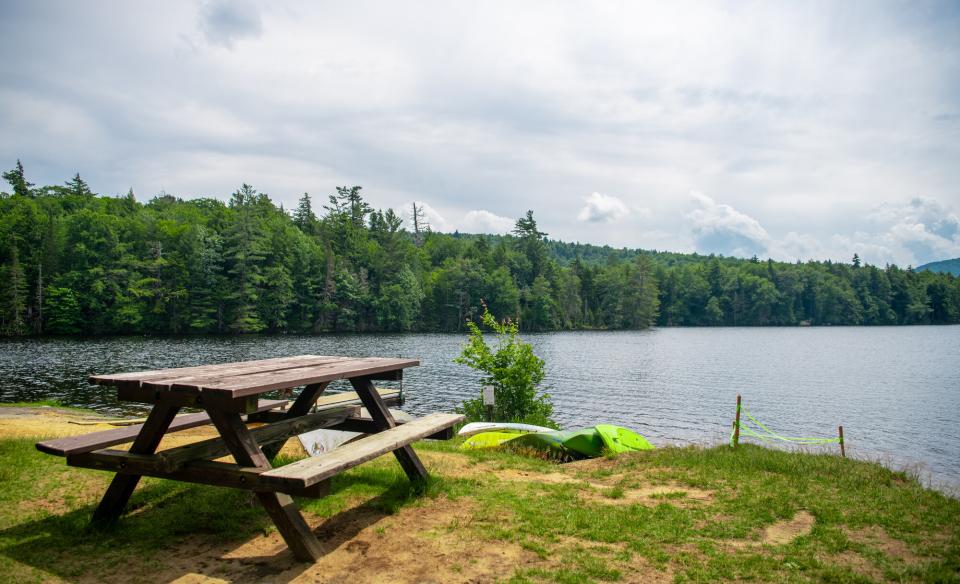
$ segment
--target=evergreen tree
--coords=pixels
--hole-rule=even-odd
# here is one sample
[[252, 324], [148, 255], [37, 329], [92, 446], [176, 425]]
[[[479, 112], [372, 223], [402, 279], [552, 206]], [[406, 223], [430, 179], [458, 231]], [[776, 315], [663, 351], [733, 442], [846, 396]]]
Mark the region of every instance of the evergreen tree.
[[5, 334], [15, 336], [21, 336], [27, 333], [26, 311], [28, 291], [27, 282], [20, 261], [17, 247], [14, 243], [10, 249], [10, 263], [2, 270], [2, 282], [4, 295], [2, 329]]
[[73, 178], [65, 183], [68, 193], [80, 197], [89, 197], [93, 194], [86, 182], [81, 177], [77, 172]]
[[308, 193], [304, 192], [303, 196], [300, 198], [298, 206], [293, 215], [293, 223], [303, 232], [311, 235], [315, 233], [317, 218], [313, 211], [310, 197]]
[[257, 208], [260, 197], [254, 188], [244, 183], [241, 188], [232, 195], [230, 206], [234, 213], [234, 217], [225, 234], [225, 254], [228, 266], [227, 271], [231, 279], [226, 297], [230, 311], [228, 330], [237, 333], [249, 333], [261, 331], [266, 327], [258, 315], [257, 306], [264, 278], [262, 272], [262, 264], [266, 256], [265, 245], [257, 224]]
[[[530, 211], [518, 220], [513, 234], [502, 236], [434, 233], [421, 228], [421, 246], [393, 210], [374, 210], [360, 197], [360, 187], [339, 187], [322, 219], [312, 215], [307, 194], [291, 217], [246, 183], [225, 204], [215, 199], [182, 200], [164, 192], [143, 204], [129, 191], [126, 197], [98, 197], [76, 176], [67, 186], [27, 189], [32, 196], [0, 196], [0, 334], [66, 334], [293, 331], [458, 330], [482, 315], [484, 306], [528, 330], [572, 328], [643, 328], [656, 322], [663, 326], [842, 324], [960, 324], [960, 279], [952, 275], [864, 264], [808, 261], [791, 263], [614, 248], [547, 240]], [[21, 165], [6, 178], [19, 181]]]
[[13, 189], [13, 194], [18, 196], [27, 197], [31, 196], [30, 188], [34, 185], [26, 180], [23, 165], [18, 158], [14, 169], [3, 173], [2, 177], [10, 184]]

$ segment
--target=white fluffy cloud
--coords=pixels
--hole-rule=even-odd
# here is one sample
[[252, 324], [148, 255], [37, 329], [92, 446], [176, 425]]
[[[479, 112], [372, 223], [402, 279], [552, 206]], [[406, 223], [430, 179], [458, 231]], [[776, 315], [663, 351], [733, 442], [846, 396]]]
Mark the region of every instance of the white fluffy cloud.
[[595, 192], [584, 198], [586, 204], [580, 211], [577, 216], [578, 221], [611, 223], [617, 221], [627, 216], [630, 212], [628, 206], [619, 198], [615, 196], [602, 194], [598, 192]]
[[875, 226], [871, 232], [858, 232], [849, 237], [841, 237], [839, 241], [846, 243], [852, 248], [861, 247], [865, 252], [859, 252], [862, 257], [869, 258], [873, 256], [877, 262], [919, 265], [928, 262], [960, 256], [960, 219], [956, 211], [935, 200], [924, 197], [915, 197], [907, 202], [898, 204], [884, 204], [874, 209], [868, 216]]
[[685, 216], [690, 224], [697, 251], [743, 257], [766, 254], [771, 241], [770, 235], [756, 219], [735, 209], [729, 205], [715, 202], [712, 198], [702, 193], [694, 191], [690, 195], [696, 207]]
[[[60, 184], [79, 171], [97, 193], [122, 194], [131, 186], [144, 199], [162, 190], [184, 197], [226, 196], [246, 181], [290, 209], [304, 190], [320, 198], [338, 184], [361, 184], [372, 206], [399, 208], [416, 197], [432, 203], [432, 228], [503, 231], [511, 218], [530, 208], [550, 238], [674, 250], [848, 259], [854, 249], [876, 262], [912, 263], [956, 255], [955, 221], [960, 179], [960, 90], [956, 8], [923, 9], [897, 3], [718, 3], [698, 1], [564, 4], [506, 2], [340, 3], [174, 0], [162, 3], [50, 0], [46, 2], [5, 2], [0, 20], [0, 54], [17, 56], [0, 62], [0, 171], [22, 159], [31, 183]], [[915, 192], [941, 202], [943, 221], [904, 201]], [[686, 193], [700, 188], [723, 203], [696, 202], [693, 214]]]
[[453, 229], [450, 223], [435, 209], [430, 205], [422, 201], [416, 201], [416, 202], [405, 205], [403, 215], [406, 221], [406, 227], [411, 233], [414, 229], [413, 207], [414, 203], [422, 213], [420, 219], [421, 223], [419, 227], [422, 231], [428, 229], [433, 231], [444, 232], [452, 231]]
[[[423, 219], [432, 231], [446, 232], [459, 231], [464, 233], [483, 234], [505, 234], [513, 229], [515, 223], [513, 219], [497, 215], [487, 210], [471, 210], [467, 212], [458, 220], [450, 220], [429, 204], [418, 200], [415, 205], [423, 211]], [[404, 205], [404, 215], [408, 229], [413, 231], [412, 204]]]
[[955, 211], [932, 199], [920, 197], [898, 204], [884, 204], [868, 212], [871, 228], [819, 237], [809, 233], [788, 232], [784, 237], [775, 238], [754, 218], [727, 204], [718, 203], [702, 193], [695, 192], [690, 194], [696, 208], [686, 215], [697, 251], [745, 257], [755, 254], [785, 261], [824, 259], [849, 261], [855, 253], [867, 262], [878, 265], [893, 263], [903, 266], [921, 264], [945, 258], [960, 257], [960, 219]]
[[463, 218], [460, 222], [459, 230], [468, 233], [497, 234], [504, 234], [510, 232], [514, 227], [515, 221], [507, 217], [499, 216], [486, 210], [470, 210]]

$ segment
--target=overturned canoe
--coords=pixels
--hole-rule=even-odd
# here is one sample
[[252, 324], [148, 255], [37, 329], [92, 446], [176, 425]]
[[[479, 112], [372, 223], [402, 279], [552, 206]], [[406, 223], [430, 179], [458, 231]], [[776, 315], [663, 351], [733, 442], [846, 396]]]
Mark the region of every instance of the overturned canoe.
[[549, 432], [554, 431], [554, 429], [542, 426], [528, 424], [516, 423], [488, 422], [474, 422], [464, 425], [458, 432], [458, 436], [469, 437], [484, 432], [510, 432], [514, 433], [529, 432]]
[[544, 452], [552, 457], [564, 459], [575, 458], [588, 458], [600, 456], [606, 452], [618, 453], [653, 449], [654, 447], [642, 436], [625, 428], [604, 424], [577, 430], [534, 432], [511, 431], [483, 432], [471, 436], [460, 448], [467, 449], [479, 449], [503, 446], [511, 448], [528, 448]]

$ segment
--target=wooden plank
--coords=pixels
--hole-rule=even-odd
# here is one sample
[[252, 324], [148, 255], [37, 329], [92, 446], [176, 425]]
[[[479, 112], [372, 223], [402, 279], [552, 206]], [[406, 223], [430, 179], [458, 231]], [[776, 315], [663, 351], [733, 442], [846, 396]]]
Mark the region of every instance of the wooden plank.
[[[319, 398], [329, 384], [325, 382], [316, 384], [308, 385], [303, 389], [294, 402], [284, 414], [287, 419], [293, 419], [307, 414], [313, 406], [314, 402]], [[265, 444], [264, 440], [258, 436], [254, 436], [261, 445], [261, 448], [268, 459], [273, 460], [283, 447], [290, 434], [286, 434], [282, 439], [270, 444]], [[309, 430], [304, 430], [296, 434], [302, 433]]]
[[[349, 417], [339, 424], [328, 427], [332, 430], [354, 432], [366, 434], [372, 434], [381, 431], [378, 425], [372, 418], [355, 416], [356, 417]], [[452, 427], [441, 430], [436, 433], [425, 437], [425, 439], [432, 440], [448, 440], [452, 439], [454, 435]], [[408, 423], [402, 420], [395, 420], [398, 426]]]
[[188, 375], [174, 374], [143, 380], [141, 382], [143, 388], [161, 390], [174, 388], [178, 389], [189, 388], [195, 389], [226, 378], [240, 377], [257, 374], [276, 374], [293, 369], [352, 362], [356, 358], [333, 356], [312, 356], [308, 359], [277, 361], [248, 366], [243, 362], [231, 364], [224, 364], [215, 369]]
[[[353, 391], [321, 396], [317, 401], [314, 410], [318, 412], [343, 405], [356, 405], [361, 404], [360, 397]], [[255, 422], [272, 423], [286, 419], [286, 411], [271, 410], [258, 412], [247, 417], [249, 422]], [[392, 389], [377, 389], [386, 405], [394, 406], [402, 404], [400, 390]]]
[[[361, 403], [359, 395], [354, 391], [345, 391], [343, 392], [325, 395], [317, 399], [316, 404], [318, 408], [330, 405], [350, 403]], [[399, 399], [401, 392], [399, 389], [391, 388], [377, 388], [376, 391], [384, 401], [395, 399]]]
[[300, 367], [276, 372], [256, 373], [248, 375], [228, 376], [216, 381], [205, 380], [202, 387], [191, 383], [174, 384], [169, 388], [176, 391], [195, 391], [199, 389], [203, 395], [221, 395], [232, 398], [258, 394], [273, 390], [344, 379], [373, 375], [419, 365], [419, 361], [387, 358], [365, 358], [309, 367]]
[[324, 480], [346, 470], [442, 430], [453, 426], [463, 420], [464, 416], [456, 414], [434, 413], [399, 426], [365, 437], [320, 456], [297, 461], [288, 465], [270, 470], [261, 475], [262, 479], [269, 482], [275, 478], [286, 484], [298, 484], [305, 487]]
[[275, 480], [268, 484], [260, 480], [260, 475], [266, 470], [254, 467], [243, 467], [235, 464], [211, 461], [194, 461], [174, 471], [167, 470], [157, 461], [156, 456], [132, 454], [126, 451], [104, 449], [92, 452], [67, 456], [67, 464], [71, 466], [161, 478], [208, 485], [228, 487], [256, 491], [280, 491], [291, 495], [318, 498], [329, 494], [330, 483], [328, 481], [303, 489], [294, 483], [279, 485]]
[[259, 395], [250, 395], [237, 398], [222, 394], [212, 394], [202, 395], [198, 390], [184, 391], [156, 390], [139, 387], [121, 385], [117, 387], [118, 400], [154, 404], [162, 402], [183, 407], [204, 408], [209, 406], [219, 410], [243, 414], [250, 414], [259, 410]]
[[[391, 413], [379, 395], [372, 381], [368, 378], [351, 378], [351, 383], [371, 417], [381, 430], [385, 430], [395, 427], [396, 423]], [[413, 448], [407, 444], [392, 451], [395, 457], [401, 465], [411, 481], [426, 480], [428, 477], [428, 473]]]
[[[60, 456], [65, 456], [98, 450], [107, 447], [134, 441], [142, 428], [142, 424], [86, 434], [43, 441], [36, 444], [36, 448], [42, 452]], [[179, 431], [212, 423], [206, 412], [201, 412], [176, 416], [167, 428], [166, 433]], [[265, 400], [260, 403], [259, 411], [264, 412], [285, 405], [288, 400]]]
[[[116, 474], [98, 506], [95, 510], [92, 519], [94, 524], [106, 524], [114, 522], [122, 513], [140, 478], [138, 474]], [[130, 451], [135, 454], [152, 454], [158, 446], [164, 434], [174, 419], [179, 409], [179, 407], [161, 403], [156, 405], [151, 411], [132, 444]]]
[[[250, 430], [251, 435], [268, 458], [272, 458], [266, 446], [282, 443], [290, 437], [317, 429], [330, 427], [341, 423], [349, 417], [358, 414], [360, 405], [347, 405], [329, 409], [321, 412], [288, 419]], [[168, 471], [173, 471], [192, 461], [203, 459], [216, 459], [231, 453], [223, 438], [213, 438], [157, 452], [153, 457], [158, 461], [159, 467]]]
[[[277, 527], [279, 532], [298, 559], [305, 561], [316, 561], [323, 555], [324, 550], [297, 508], [291, 497], [287, 494], [275, 492], [258, 492], [257, 497]], [[229, 447], [237, 463], [242, 466], [254, 466], [265, 469], [271, 469], [270, 462], [261, 451], [238, 415], [209, 410], [210, 416], [221, 435]]]
[[348, 357], [335, 357], [311, 355], [296, 356], [214, 364], [156, 370], [136, 371], [112, 374], [99, 374], [88, 377], [91, 383], [106, 385], [114, 385], [121, 382], [134, 381], [139, 382], [164, 378], [181, 377], [227, 371], [231, 369], [264, 370], [296, 363], [309, 363], [313, 361]]

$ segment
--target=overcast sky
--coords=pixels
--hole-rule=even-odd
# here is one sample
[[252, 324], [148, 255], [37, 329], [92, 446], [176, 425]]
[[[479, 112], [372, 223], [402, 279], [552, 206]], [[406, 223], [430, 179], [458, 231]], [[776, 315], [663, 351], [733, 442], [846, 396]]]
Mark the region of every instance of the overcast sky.
[[97, 193], [120, 194], [132, 187], [141, 201], [162, 191], [186, 198], [228, 195], [246, 181], [290, 209], [305, 190], [318, 207], [336, 185], [360, 184], [373, 206], [406, 209], [413, 200], [426, 203], [434, 230], [504, 232], [529, 208], [551, 238], [622, 246], [795, 259], [849, 259], [856, 252], [871, 263], [914, 264], [960, 256], [960, 4], [913, 2], [488, 2], [45, 2], [0, 0], [0, 167], [11, 168], [19, 157], [34, 184], [58, 184], [79, 171]]

